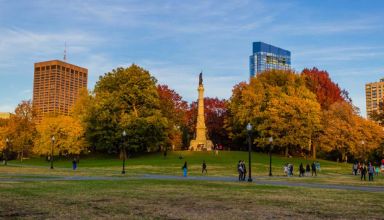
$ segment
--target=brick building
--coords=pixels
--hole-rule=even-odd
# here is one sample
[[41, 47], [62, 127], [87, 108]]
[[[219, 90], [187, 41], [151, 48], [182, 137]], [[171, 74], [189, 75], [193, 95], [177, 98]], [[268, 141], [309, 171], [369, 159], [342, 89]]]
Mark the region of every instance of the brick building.
[[87, 88], [88, 69], [57, 60], [53, 60], [51, 61], [39, 62], [34, 64], [34, 74], [33, 97], [33, 106], [36, 111], [38, 120], [39, 122], [44, 115], [68, 115], [77, 98], [81, 88]]

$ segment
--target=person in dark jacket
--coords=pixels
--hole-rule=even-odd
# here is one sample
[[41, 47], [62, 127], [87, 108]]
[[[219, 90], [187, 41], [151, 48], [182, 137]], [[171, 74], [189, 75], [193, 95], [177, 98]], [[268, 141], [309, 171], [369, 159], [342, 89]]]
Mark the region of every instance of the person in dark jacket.
[[188, 168], [187, 167], [187, 163], [186, 160], [182, 168], [183, 172], [183, 176], [186, 177], [187, 177]]
[[317, 176], [316, 169], [316, 165], [314, 161], [311, 166], [312, 168], [312, 177], [315, 173], [315, 176]]
[[366, 180], [366, 176], [367, 168], [365, 164], [364, 163], [361, 169], [361, 179], [362, 181], [364, 177], [364, 182]]
[[309, 176], [311, 169], [309, 164], [307, 162], [306, 169], [306, 176]]
[[299, 177], [305, 176], [304, 175], [305, 171], [302, 162], [299, 167]]
[[202, 166], [202, 175], [205, 171], [205, 174], [207, 174], [207, 166], [205, 161], [204, 159]]
[[242, 161], [243, 173], [243, 175], [242, 180], [245, 181], [246, 176], [247, 172], [245, 163], [246, 162]]

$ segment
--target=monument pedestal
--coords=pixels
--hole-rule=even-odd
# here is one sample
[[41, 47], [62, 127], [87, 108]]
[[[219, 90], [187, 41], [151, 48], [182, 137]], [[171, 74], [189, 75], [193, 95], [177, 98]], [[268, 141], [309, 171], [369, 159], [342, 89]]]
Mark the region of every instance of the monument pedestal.
[[213, 144], [211, 140], [191, 140], [190, 145], [190, 150], [193, 151], [211, 151], [213, 147]]

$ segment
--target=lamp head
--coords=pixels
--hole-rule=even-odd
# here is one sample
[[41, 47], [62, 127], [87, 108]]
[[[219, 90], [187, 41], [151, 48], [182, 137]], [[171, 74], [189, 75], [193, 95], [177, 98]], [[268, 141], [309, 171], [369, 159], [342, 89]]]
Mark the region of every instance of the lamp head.
[[55, 136], [52, 136], [51, 140], [54, 141], [55, 141]]
[[249, 122], [246, 127], [247, 131], [251, 131], [252, 130], [252, 126]]
[[272, 143], [273, 141], [273, 137], [269, 137], [269, 142]]
[[123, 137], [127, 136], [126, 135], [126, 131], [124, 130], [122, 134]]

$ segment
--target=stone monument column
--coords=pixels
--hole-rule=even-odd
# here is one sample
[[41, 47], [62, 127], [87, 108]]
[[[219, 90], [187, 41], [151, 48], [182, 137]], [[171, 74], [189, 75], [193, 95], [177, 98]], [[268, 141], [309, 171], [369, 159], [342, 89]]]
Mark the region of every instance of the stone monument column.
[[204, 89], [202, 77], [202, 73], [201, 72], [199, 76], [198, 97], [198, 111], [196, 127], [196, 139], [191, 141], [190, 146], [190, 150], [199, 151], [213, 150], [212, 149], [213, 145], [212, 141], [208, 140], [207, 136], [207, 132], [205, 123], [204, 104]]

